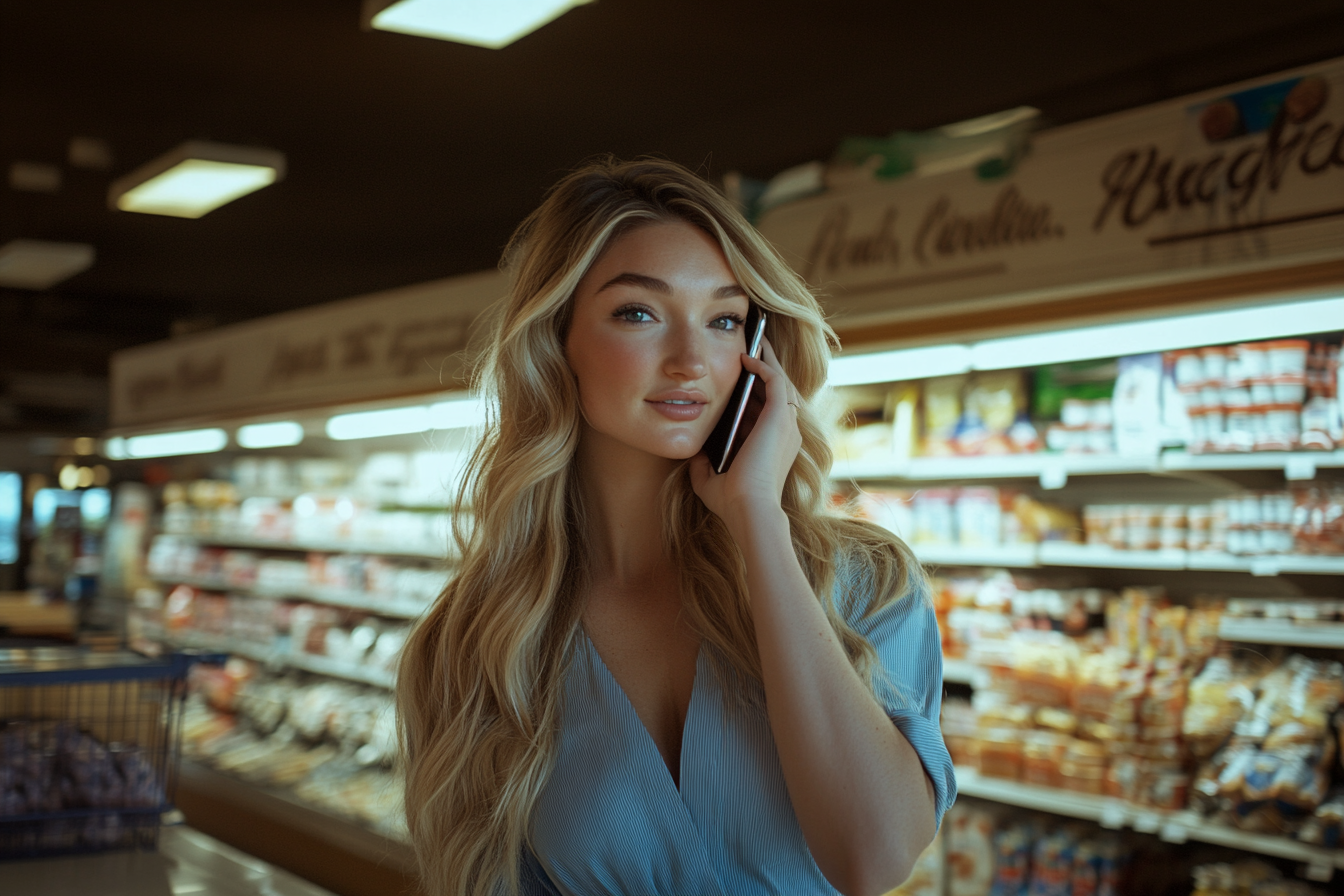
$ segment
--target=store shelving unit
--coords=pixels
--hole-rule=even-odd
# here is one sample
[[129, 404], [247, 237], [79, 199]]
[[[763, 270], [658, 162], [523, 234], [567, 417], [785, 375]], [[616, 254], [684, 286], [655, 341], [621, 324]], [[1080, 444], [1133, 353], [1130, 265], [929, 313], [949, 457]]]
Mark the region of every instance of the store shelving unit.
[[398, 544], [387, 542], [362, 542], [337, 540], [296, 540], [258, 539], [224, 534], [167, 533], [179, 538], [189, 539], [206, 546], [285, 552], [298, 552], [366, 554], [447, 561], [451, 559], [446, 548], [409, 544]]
[[966, 548], [950, 545], [911, 545], [916, 555], [924, 564], [950, 566], [982, 566], [1016, 568], [1037, 568], [1045, 566], [1121, 569], [1221, 571], [1244, 572], [1259, 576], [1272, 576], [1280, 574], [1344, 575], [1344, 557], [1296, 555], [1236, 555], [1220, 552], [1189, 552], [1178, 549], [1149, 551], [1112, 549], [1108, 547], [1060, 542], [1047, 542], [1039, 545], [1014, 545]]
[[1283, 837], [1246, 832], [1216, 823], [1189, 810], [1169, 811], [1134, 805], [1122, 800], [984, 776], [972, 768], [959, 766], [956, 770], [959, 794], [1095, 822], [1112, 829], [1130, 828], [1141, 833], [1154, 834], [1171, 843], [1198, 841], [1300, 862], [1307, 866], [1307, 878], [1319, 881], [1329, 881], [1337, 869], [1344, 869], [1344, 849], [1326, 849]]
[[183, 584], [209, 591], [218, 591], [279, 599], [296, 599], [351, 609], [362, 610], [384, 617], [407, 619], [417, 618], [428, 608], [427, 604], [413, 601], [397, 600], [362, 591], [306, 586], [271, 587], [256, 585], [238, 585], [216, 578], [188, 576], [156, 577], [155, 582], [167, 586]]
[[940, 481], [1017, 478], [1057, 480], [1059, 488], [1068, 477], [1131, 474], [1154, 474], [1189, 471], [1281, 470], [1289, 480], [1311, 479], [1317, 469], [1344, 468], [1344, 451], [1320, 452], [1261, 452], [1218, 454], [1194, 454], [1183, 451], [1166, 451], [1159, 455], [1132, 456], [1100, 454], [1071, 454], [1041, 453], [971, 457], [921, 457], [886, 460], [839, 461], [833, 467], [831, 479], [861, 481], [879, 480]]
[[1219, 625], [1219, 637], [1224, 640], [1245, 643], [1269, 644], [1336, 649], [1344, 649], [1344, 623], [1298, 623], [1284, 619], [1238, 618], [1223, 618]]
[[196, 632], [180, 632], [167, 636], [168, 643], [176, 647], [198, 648], [218, 653], [236, 655], [267, 664], [296, 669], [387, 689], [392, 689], [396, 677], [390, 672], [374, 668], [366, 668], [337, 661], [325, 656], [293, 651], [280, 651], [270, 646], [241, 641], [237, 639]]

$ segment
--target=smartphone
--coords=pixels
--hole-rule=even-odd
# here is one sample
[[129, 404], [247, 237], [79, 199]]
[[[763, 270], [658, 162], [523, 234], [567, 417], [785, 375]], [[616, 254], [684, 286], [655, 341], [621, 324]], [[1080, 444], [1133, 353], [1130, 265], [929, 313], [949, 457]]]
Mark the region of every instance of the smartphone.
[[[743, 368], [726, 408], [706, 442], [703, 449], [709, 458], [714, 471], [721, 474], [727, 470], [749, 431], [750, 424], [745, 422], [745, 415], [752, 392], [757, 382], [757, 376]], [[751, 302], [744, 326], [748, 353], [754, 358], [760, 358], [767, 316], [756, 304]]]

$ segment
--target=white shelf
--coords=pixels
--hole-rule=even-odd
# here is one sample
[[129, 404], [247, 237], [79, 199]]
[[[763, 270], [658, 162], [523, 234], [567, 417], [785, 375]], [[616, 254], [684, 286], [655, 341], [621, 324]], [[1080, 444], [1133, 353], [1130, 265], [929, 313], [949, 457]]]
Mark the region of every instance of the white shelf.
[[1037, 545], [1027, 544], [969, 548], [953, 545], [929, 545], [913, 544], [912, 548], [917, 558], [924, 564], [954, 566], [988, 566], [1026, 568], [1037, 566]]
[[1255, 643], [1344, 649], [1344, 623], [1295, 623], [1290, 620], [1276, 619], [1223, 617], [1220, 621], [1218, 634], [1222, 640]]
[[897, 480], [920, 481], [1008, 478], [1038, 478], [1044, 475], [1082, 476], [1194, 471], [1279, 470], [1300, 479], [1297, 473], [1319, 468], [1344, 468], [1344, 451], [1324, 452], [1260, 452], [1225, 454], [1192, 454], [1182, 451], [1168, 451], [1159, 456], [1042, 453], [969, 457], [922, 457], [890, 460], [870, 459], [836, 462], [831, 475], [834, 480]]
[[389, 600], [367, 592], [330, 588], [313, 587], [271, 588], [232, 585], [222, 580], [205, 577], [182, 576], [174, 577], [155, 576], [154, 581], [167, 586], [182, 584], [207, 590], [224, 591], [278, 599], [301, 599], [324, 604], [368, 611], [377, 615], [393, 618], [413, 619], [418, 617], [429, 607], [429, 603]]
[[970, 685], [977, 688], [983, 688], [989, 685], [989, 675], [987, 670], [978, 664], [965, 659], [943, 658], [943, 682], [948, 683], [953, 683]]
[[1186, 568], [1187, 551], [1181, 550], [1120, 550], [1104, 546], [1075, 544], [1066, 542], [1045, 542], [1038, 546], [1039, 562], [1044, 565], [1136, 569], [1177, 570]]
[[968, 548], [955, 545], [911, 545], [918, 559], [926, 565], [1030, 568], [1048, 566], [1124, 569], [1220, 571], [1246, 572], [1256, 576], [1271, 576], [1285, 574], [1344, 575], [1344, 556], [1266, 555], [1244, 556], [1218, 552], [1189, 552], [1179, 549], [1143, 551], [1061, 542], [1045, 542], [1038, 545], [1010, 545], [995, 547]]
[[435, 548], [424, 546], [336, 540], [322, 541], [285, 541], [269, 539], [259, 539], [218, 534], [180, 533], [166, 532], [162, 534], [211, 546], [261, 550], [302, 552], [364, 554], [410, 557], [445, 561], [449, 559], [447, 547]]
[[395, 677], [391, 672], [355, 666], [326, 657], [305, 653], [283, 652], [259, 645], [228, 638], [205, 635], [197, 633], [175, 633], [168, 638], [169, 642], [175, 646], [197, 648], [241, 656], [263, 663], [275, 664], [388, 689], [394, 687]]
[[960, 766], [956, 769], [958, 792], [963, 795], [1095, 822], [1112, 829], [1130, 827], [1139, 832], [1156, 834], [1168, 842], [1178, 843], [1194, 840], [1297, 861], [1308, 864], [1312, 879], [1328, 880], [1333, 869], [1344, 868], [1344, 849], [1325, 849], [1286, 838], [1249, 833], [1215, 823], [1189, 810], [1167, 811], [1133, 805], [1121, 800], [983, 776], [971, 768]]
[[1204, 454], [1192, 454], [1185, 452], [1168, 452], [1162, 455], [1162, 469], [1175, 471], [1182, 470], [1230, 471], [1241, 470], [1279, 470], [1286, 471], [1301, 466], [1320, 468], [1333, 468], [1344, 467], [1344, 451], [1324, 452], [1267, 452]]

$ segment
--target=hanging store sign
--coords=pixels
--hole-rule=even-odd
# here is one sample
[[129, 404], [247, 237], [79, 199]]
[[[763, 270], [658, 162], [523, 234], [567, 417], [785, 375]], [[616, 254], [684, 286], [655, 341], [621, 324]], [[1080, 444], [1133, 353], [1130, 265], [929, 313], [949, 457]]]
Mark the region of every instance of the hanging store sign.
[[435, 392], [461, 387], [461, 357], [473, 322], [487, 305], [506, 292], [504, 275], [491, 271], [336, 302], [117, 352], [111, 362], [111, 424], [119, 428], [143, 426], [161, 422], [269, 412]]
[[1284, 74], [1037, 134], [1026, 156], [1008, 176], [983, 180], [970, 170], [872, 184], [802, 200], [765, 213], [759, 227], [811, 284], [826, 293], [848, 323], [920, 317], [980, 306], [1020, 304], [1049, 297], [1299, 264], [1344, 256], [1344, 60], [1335, 60]]

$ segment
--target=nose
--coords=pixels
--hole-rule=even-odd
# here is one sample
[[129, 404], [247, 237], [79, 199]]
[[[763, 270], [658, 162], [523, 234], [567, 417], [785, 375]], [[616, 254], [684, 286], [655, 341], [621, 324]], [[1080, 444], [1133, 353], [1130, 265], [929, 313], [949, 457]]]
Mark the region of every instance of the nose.
[[700, 379], [707, 374], [708, 368], [703, 337], [698, 326], [683, 323], [670, 329], [664, 364], [664, 373], [670, 377], [680, 381], [688, 381]]

